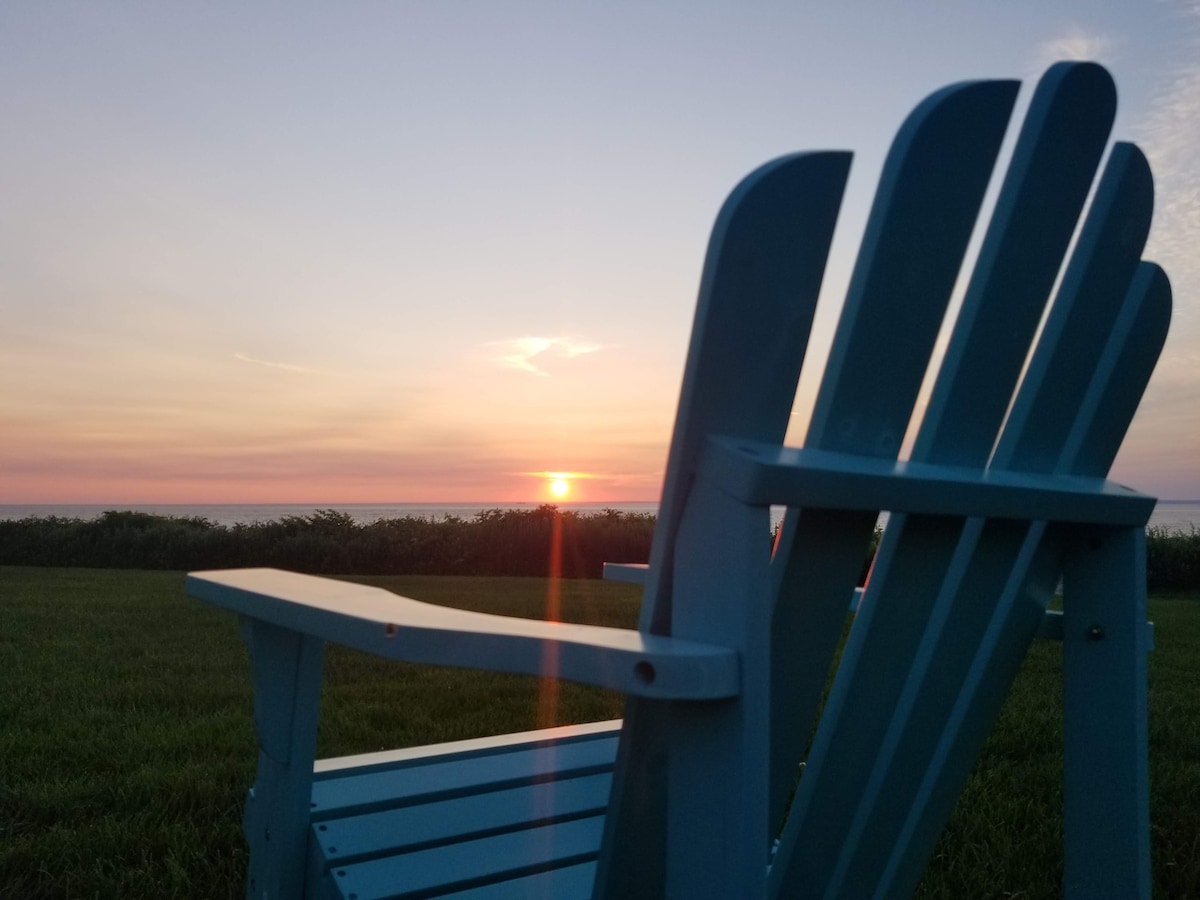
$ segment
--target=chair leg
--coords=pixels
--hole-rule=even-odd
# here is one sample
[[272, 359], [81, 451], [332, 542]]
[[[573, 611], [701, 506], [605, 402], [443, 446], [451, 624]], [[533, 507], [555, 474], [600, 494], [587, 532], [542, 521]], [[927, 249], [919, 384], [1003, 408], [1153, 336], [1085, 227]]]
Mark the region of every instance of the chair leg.
[[701, 479], [692, 488], [676, 545], [674, 596], [688, 599], [673, 610], [673, 635], [735, 647], [741, 655], [741, 694], [736, 698], [704, 703], [674, 703], [664, 724], [667, 741], [667, 846], [666, 897], [759, 900], [765, 896], [770, 847], [775, 831], [768, 812], [769, 759], [768, 730], [770, 677], [769, 656], [771, 595], [768, 509], [743, 505]]
[[1065, 896], [1069, 898], [1099, 897], [1146, 898], [1150, 897], [1147, 658], [1150, 643], [1146, 612], [1145, 535], [1141, 528], [1104, 530], [1068, 556], [1064, 573], [1064, 632]]
[[251, 853], [245, 897], [300, 900], [303, 894], [313, 766], [323, 658], [323, 641], [256, 620], [243, 620], [243, 633], [249, 647], [254, 685], [255, 725], [259, 746], [257, 776], [247, 798], [244, 829]]

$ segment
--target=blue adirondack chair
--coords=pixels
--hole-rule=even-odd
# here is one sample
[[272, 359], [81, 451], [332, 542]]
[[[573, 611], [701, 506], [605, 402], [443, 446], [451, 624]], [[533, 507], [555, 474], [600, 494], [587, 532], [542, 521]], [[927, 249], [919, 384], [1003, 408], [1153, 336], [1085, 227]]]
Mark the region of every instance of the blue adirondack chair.
[[[1171, 289], [1158, 266], [1140, 259], [1153, 205], [1149, 167], [1134, 145], [1112, 147], [1069, 259], [1066, 254], [1109, 136], [1116, 96], [1107, 72], [1092, 64], [1057, 64], [1037, 85], [924, 411], [914, 409], [1017, 94], [1014, 81], [959, 83], [930, 96], [906, 120], [888, 155], [803, 447], [782, 446], [849, 162], [846, 152], [796, 154], [765, 165], [737, 186], [718, 217], [706, 262], [650, 564], [611, 571], [646, 583], [639, 631], [525, 621], [434, 607], [361, 585], [268, 570], [193, 573], [190, 594], [239, 612], [251, 652], [260, 763], [245, 815], [251, 897], [615, 897], [748, 898], [906, 896], [915, 886], [1028, 646], [1038, 634], [1063, 641], [1065, 689], [1065, 890], [1070, 897], [1149, 896], [1144, 526], [1155, 501], [1104, 480], [1166, 337]], [[550, 658], [559, 677], [620, 689], [628, 695], [625, 720], [313, 763], [323, 644], [328, 640], [396, 659], [541, 674]], [[854, 588], [880, 509], [891, 513], [868, 586], [822, 704]], [[788, 507], [774, 553], [767, 540], [770, 504]], [[1060, 577], [1064, 592], [1061, 615], [1046, 610]], [[897, 459], [913, 418], [916, 439], [906, 460]]]

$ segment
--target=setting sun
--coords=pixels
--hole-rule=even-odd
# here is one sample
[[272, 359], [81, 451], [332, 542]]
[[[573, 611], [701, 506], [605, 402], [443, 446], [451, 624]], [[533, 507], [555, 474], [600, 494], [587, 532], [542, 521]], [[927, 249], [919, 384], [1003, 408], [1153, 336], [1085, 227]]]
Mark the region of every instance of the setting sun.
[[541, 470], [521, 473], [537, 478], [539, 483], [535, 490], [539, 502], [569, 501], [575, 503], [581, 503], [603, 499], [594, 495], [594, 491], [589, 491], [589, 487], [599, 476], [593, 473], [575, 470], [563, 470]]

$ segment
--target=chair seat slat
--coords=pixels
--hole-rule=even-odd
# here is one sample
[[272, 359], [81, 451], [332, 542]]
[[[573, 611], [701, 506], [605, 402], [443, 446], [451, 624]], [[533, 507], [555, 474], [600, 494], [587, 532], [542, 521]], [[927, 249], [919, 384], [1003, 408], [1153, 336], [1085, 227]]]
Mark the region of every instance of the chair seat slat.
[[314, 821], [309, 851], [317, 854], [325, 864], [343, 864], [390, 853], [404, 852], [562, 820], [604, 814], [611, 782], [611, 772], [557, 780], [528, 786], [481, 792], [462, 797], [415, 803], [407, 802], [402, 807], [341, 818]]
[[317, 760], [314, 764], [314, 781], [354, 774], [359, 775], [375, 771], [427, 765], [432, 762], [464, 761], [474, 757], [488, 757], [499, 754], [619, 737], [622, 721], [615, 719], [604, 721], [555, 727], [413, 747]]
[[537, 782], [543, 780], [611, 771], [618, 741], [614, 736], [597, 740], [523, 750], [448, 762], [435, 762], [416, 768], [388, 769], [361, 775], [351, 775], [314, 782], [312, 792], [312, 815], [314, 820], [393, 806], [399, 802], [414, 803]]
[[563, 867], [494, 884], [444, 895], [445, 900], [583, 900], [591, 896], [596, 870], [596, 862], [588, 862]]
[[591, 817], [458, 843], [409, 854], [401, 854], [333, 868], [329, 877], [341, 896], [358, 900], [402, 900], [415, 897], [429, 897], [547, 870], [593, 861], [598, 853], [603, 825], [603, 817]]

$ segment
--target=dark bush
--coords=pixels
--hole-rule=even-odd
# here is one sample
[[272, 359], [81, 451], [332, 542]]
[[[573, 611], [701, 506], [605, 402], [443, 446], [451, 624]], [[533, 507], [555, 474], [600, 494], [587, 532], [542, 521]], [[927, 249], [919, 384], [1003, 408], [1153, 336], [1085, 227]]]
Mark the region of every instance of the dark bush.
[[646, 561], [655, 519], [650, 515], [609, 510], [587, 515], [546, 506], [532, 510], [487, 510], [469, 520], [451, 516], [440, 520], [405, 517], [359, 524], [345, 513], [330, 509], [253, 524], [219, 525], [202, 518], [170, 517], [130, 511], [110, 511], [93, 520], [50, 517], [0, 521], [0, 564], [182, 570], [255, 566], [270, 566], [313, 573], [509, 575], [599, 578], [604, 561]]
[[1200, 531], [1193, 525], [1187, 531], [1153, 527], [1147, 529], [1147, 566], [1149, 590], [1156, 591], [1194, 590], [1200, 587]]
[[[600, 577], [603, 562], [643, 562], [648, 559], [655, 516], [609, 510], [586, 514], [544, 506], [531, 510], [490, 509], [470, 519], [394, 518], [358, 524], [348, 514], [330, 509], [258, 523], [223, 526], [199, 517], [168, 517], [129, 511], [110, 511], [93, 520], [45, 516], [0, 522], [0, 564], [179, 570], [257, 566], [269, 566], [319, 574], [395, 574]], [[1193, 527], [1189, 532], [1149, 528], [1147, 544], [1148, 587], [1153, 591], [1200, 589], [1200, 533]], [[877, 532], [863, 567], [864, 577], [879, 536]]]

